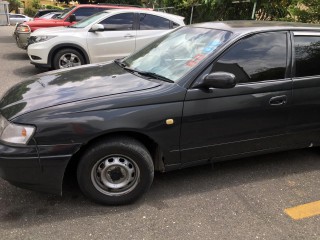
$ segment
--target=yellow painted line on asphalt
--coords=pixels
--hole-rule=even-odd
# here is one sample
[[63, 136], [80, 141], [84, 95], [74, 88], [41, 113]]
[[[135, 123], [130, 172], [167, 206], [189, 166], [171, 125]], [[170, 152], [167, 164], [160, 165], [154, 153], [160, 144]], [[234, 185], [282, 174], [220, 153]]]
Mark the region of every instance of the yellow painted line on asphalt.
[[315, 201], [317, 202], [313, 202], [305, 204], [290, 208], [288, 208], [284, 210], [286, 214], [288, 214], [292, 219], [297, 220], [298, 220], [311, 217], [318, 215], [320, 215], [320, 201]]

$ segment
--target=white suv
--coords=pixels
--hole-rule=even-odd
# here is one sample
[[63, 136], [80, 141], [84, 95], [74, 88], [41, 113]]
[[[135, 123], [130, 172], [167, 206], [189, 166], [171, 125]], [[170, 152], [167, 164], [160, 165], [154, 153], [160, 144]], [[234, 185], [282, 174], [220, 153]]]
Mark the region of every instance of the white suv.
[[123, 9], [125, 10], [107, 10], [96, 14], [68, 27], [58, 27], [39, 29], [33, 32], [29, 39], [28, 54], [32, 64], [42, 67], [56, 69], [77, 66], [84, 64], [100, 62], [124, 57], [148, 44], [162, 35], [171, 31], [175, 28], [184, 25], [183, 17], [175, 15], [159, 12], [144, 10]]

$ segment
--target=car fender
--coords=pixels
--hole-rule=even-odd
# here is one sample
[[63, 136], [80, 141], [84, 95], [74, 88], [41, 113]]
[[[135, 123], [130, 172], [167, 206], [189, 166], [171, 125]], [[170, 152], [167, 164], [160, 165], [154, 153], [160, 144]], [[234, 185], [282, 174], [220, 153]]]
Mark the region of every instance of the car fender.
[[65, 48], [73, 48], [79, 50], [83, 55], [85, 59], [87, 65], [88, 64], [90, 63], [90, 59], [85, 49], [82, 47], [76, 44], [70, 43], [62, 43], [64, 44], [59, 44], [53, 47], [50, 51], [48, 55], [48, 65], [52, 66], [52, 60], [55, 52], [60, 49]]

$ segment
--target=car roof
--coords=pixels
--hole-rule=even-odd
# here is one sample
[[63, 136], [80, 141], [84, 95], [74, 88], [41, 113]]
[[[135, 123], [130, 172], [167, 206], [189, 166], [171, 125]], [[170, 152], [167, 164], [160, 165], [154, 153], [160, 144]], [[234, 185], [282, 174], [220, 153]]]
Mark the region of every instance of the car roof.
[[190, 25], [196, 27], [208, 28], [225, 30], [230, 31], [235, 33], [244, 34], [252, 32], [270, 31], [279, 30], [295, 30], [316, 31], [320, 31], [320, 24], [311, 24], [291, 22], [269, 21], [264, 21], [248, 20], [246, 21], [230, 21], [212, 22], [208, 22]]
[[[111, 4], [105, 3], [107, 4], [80, 4], [76, 6], [76, 8], [89, 7], [105, 8], [120, 9], [140, 9], [140, 8], [139, 6], [123, 5]], [[141, 9], [145, 9], [143, 8], [141, 8]]]
[[7, 15], [11, 16], [9, 15], [18, 15], [27, 17], [29, 16], [23, 15], [25, 14], [15, 13], [10, 13]]
[[171, 20], [175, 19], [176, 20], [182, 20], [185, 18], [182, 16], [176, 15], [162, 12], [154, 11], [146, 9], [109, 9], [111, 10], [106, 10], [103, 12], [110, 13], [110, 12], [115, 13], [113, 12], [120, 13], [132, 12], [141, 13], [146, 13], [162, 17], [165, 17]]
[[60, 10], [60, 12], [64, 10], [54, 9], [39, 9], [38, 12], [49, 12], [47, 13], [51, 12], [55, 12], [53, 11], [59, 12]]

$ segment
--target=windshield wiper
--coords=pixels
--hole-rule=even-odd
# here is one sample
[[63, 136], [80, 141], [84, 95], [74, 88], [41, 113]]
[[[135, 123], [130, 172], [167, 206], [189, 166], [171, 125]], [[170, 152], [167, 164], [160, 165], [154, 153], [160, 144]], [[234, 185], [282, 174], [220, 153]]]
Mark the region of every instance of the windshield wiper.
[[114, 62], [118, 65], [123, 68], [127, 67], [127, 65], [119, 59], [115, 59]]
[[151, 78], [153, 78], [164, 81], [172, 83], [174, 83], [174, 81], [156, 73], [152, 72], [147, 72], [141, 71], [128, 67], [125, 63], [118, 59], [114, 60], [114, 62], [124, 69], [131, 73], [136, 74], [140, 74], [138, 75], [145, 76]]
[[172, 83], [174, 83], [174, 81], [170, 79], [158, 74], [153, 72], [149, 72], [137, 71], [139, 74], [144, 76], [153, 78], [167, 82]]

